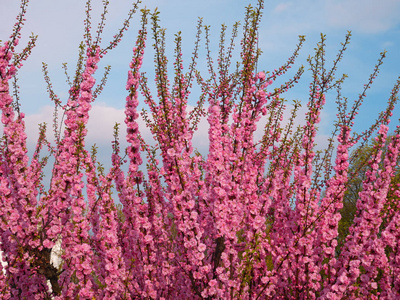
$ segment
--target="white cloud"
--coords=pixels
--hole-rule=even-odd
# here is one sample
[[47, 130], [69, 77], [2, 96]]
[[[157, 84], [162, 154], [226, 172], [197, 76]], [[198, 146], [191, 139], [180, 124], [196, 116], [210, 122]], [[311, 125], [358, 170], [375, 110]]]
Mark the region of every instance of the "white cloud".
[[328, 23], [329, 25], [340, 28], [348, 28], [358, 30], [364, 33], [368, 33], [373, 34], [386, 31], [400, 23], [399, 15], [400, 13], [400, 1], [396, 0], [382, 0], [378, 1], [374, 0], [329, 0], [326, 6], [326, 12]]
[[386, 49], [395, 46], [395, 43], [391, 41], [385, 41], [387, 42], [383, 42], [382, 47]]
[[[120, 123], [120, 142], [126, 145], [125, 138], [126, 126], [124, 122], [125, 116], [123, 109], [117, 109], [100, 103], [92, 105], [89, 121], [87, 127], [88, 133], [86, 139], [86, 145], [89, 146], [96, 143], [99, 147], [106, 147], [110, 146], [113, 139], [113, 129], [116, 122]], [[52, 131], [53, 109], [50, 105], [42, 108], [38, 114], [28, 115], [26, 118], [26, 131], [28, 138], [28, 142], [29, 148], [33, 149], [38, 137], [38, 123], [47, 122], [47, 135], [51, 140], [53, 137]], [[209, 144], [208, 135], [209, 125], [206, 117], [202, 117], [197, 130], [194, 134], [193, 139], [193, 147], [198, 149], [202, 153], [207, 153]], [[139, 129], [146, 142], [154, 145], [154, 140], [149, 129], [142, 118], [140, 117], [138, 121], [139, 125]], [[295, 126], [305, 124], [304, 118], [307, 108], [302, 106], [295, 121]], [[260, 120], [255, 135], [255, 139], [261, 139], [266, 120], [266, 116]], [[323, 111], [321, 117], [322, 121], [320, 125], [322, 132], [329, 124], [329, 115]], [[284, 125], [289, 120], [291, 107], [290, 104], [284, 112]], [[191, 111], [194, 107], [188, 105], [188, 111]], [[61, 113], [59, 117], [61, 120]]]
[[40, 113], [30, 115], [26, 115], [25, 120], [25, 125], [26, 129], [27, 139], [28, 148], [36, 144], [39, 136], [39, 129], [38, 125], [42, 123], [47, 123], [47, 136], [51, 141], [54, 137], [49, 135], [52, 131], [53, 118], [53, 114], [54, 108], [50, 106], [43, 106], [39, 112]]
[[[49, 0], [33, 1], [27, 6], [26, 21], [22, 29], [22, 36], [19, 49], [26, 45], [29, 35], [32, 33], [39, 36], [35, 48], [32, 53], [32, 58], [27, 61], [27, 66], [32, 66], [34, 61], [38, 61], [40, 65], [42, 61], [51, 64], [60, 64], [65, 61], [73, 61], [77, 56], [79, 43], [83, 40], [85, 13], [85, 1], [79, 0], [60, 1]], [[103, 46], [106, 46], [121, 27], [129, 11], [132, 7], [132, 1], [111, 1], [106, 18], [106, 24], [105, 29], [102, 35], [103, 41]], [[0, 18], [3, 24], [0, 28], [0, 39], [4, 40], [11, 34], [13, 25], [16, 21], [15, 19], [20, 12], [19, 5], [19, 1], [5, 1], [5, 4], [1, 3]], [[91, 22], [91, 33], [95, 39], [97, 27], [103, 9], [102, 0], [92, 1]], [[131, 24], [135, 25], [139, 24], [140, 16], [138, 10], [132, 19]], [[139, 8], [143, 8], [142, 4]], [[133, 32], [137, 32], [135, 28]]]
[[[113, 139], [114, 126], [116, 122], [120, 124], [119, 130], [120, 134], [120, 139], [122, 140], [126, 131], [126, 126], [124, 122], [125, 116], [123, 109], [117, 109], [100, 103], [93, 106], [89, 114], [90, 117], [87, 126], [88, 134], [87, 138], [89, 143], [104, 144], [110, 144]], [[140, 126], [141, 131], [143, 126]], [[142, 120], [139, 121], [142, 123]]]
[[[330, 136], [324, 133], [329, 132], [331, 122], [331, 115], [323, 109], [320, 113], [320, 122], [317, 126], [318, 130], [315, 140], [316, 145], [316, 149], [320, 150], [325, 149], [328, 145], [328, 139]], [[297, 115], [293, 123], [293, 128], [294, 132], [298, 126], [302, 126], [306, 124], [306, 115], [308, 111], [308, 107], [306, 105], [302, 105], [297, 112]], [[268, 116], [266, 116], [261, 119], [257, 125], [257, 129], [254, 135], [255, 141], [260, 141], [264, 133], [264, 129], [268, 119]], [[283, 119], [281, 123], [281, 127], [284, 128], [288, 123], [291, 117], [291, 112], [293, 108], [293, 104], [287, 104], [285, 109], [283, 113]]]
[[400, 24], [400, 0], [384, 0], [380, 1], [372, 0], [329, 0], [325, 1], [305, 0], [300, 0], [295, 2], [282, 2], [271, 8], [266, 6], [264, 15], [264, 22], [269, 26], [262, 26], [260, 35], [262, 43], [260, 45], [261, 49], [273, 51], [279, 54], [288, 48], [288, 42], [300, 35], [312, 36], [321, 32], [328, 34], [337, 33], [345, 34], [347, 30], [352, 30], [354, 35], [358, 33], [365, 34], [382, 34], [389, 30], [394, 28]]
[[[126, 131], [126, 126], [124, 122], [125, 116], [124, 109], [118, 109], [106, 105], [102, 103], [92, 105], [92, 109], [89, 113], [89, 120], [87, 126], [88, 133], [86, 139], [88, 144], [96, 143], [98, 145], [110, 145], [113, 138], [114, 127], [115, 123], [120, 123], [120, 138], [122, 142]], [[38, 124], [43, 123], [47, 123], [47, 135], [51, 141], [55, 137], [52, 133], [53, 129], [53, 116], [54, 108], [50, 106], [43, 106], [37, 114], [27, 115], [25, 119], [26, 127], [26, 131], [28, 138], [28, 145], [32, 146], [36, 143], [38, 136]], [[144, 121], [141, 117], [138, 121], [140, 130], [144, 138], [147, 140], [151, 139], [151, 134], [149, 129], [145, 125]], [[61, 121], [62, 115], [62, 111], [59, 111], [59, 121]]]
[[276, 13], [281, 13], [288, 10], [292, 5], [292, 2], [287, 2], [285, 3], [281, 3], [276, 6], [273, 11]]
[[[92, 108], [89, 114], [89, 120], [87, 126], [88, 133], [86, 139], [86, 145], [89, 146], [95, 143], [99, 146], [109, 146], [113, 140], [114, 127], [115, 123], [120, 123], [119, 134], [120, 132], [120, 142], [124, 144], [125, 140], [126, 126], [124, 122], [125, 118], [124, 109], [117, 109], [102, 103], [97, 103], [92, 106]], [[39, 136], [38, 129], [38, 124], [46, 122], [47, 124], [47, 137], [52, 141], [54, 137], [53, 133], [53, 114], [54, 108], [50, 106], [44, 106], [37, 114], [27, 115], [25, 119], [26, 129], [28, 147], [33, 150]], [[192, 145], [202, 151], [208, 150], [208, 124], [207, 119], [203, 117], [193, 138], [194, 144]], [[147, 127], [142, 117], [138, 118], [139, 129], [146, 142], [152, 145], [155, 143], [149, 128]], [[194, 108], [190, 105], [188, 108], [189, 111]], [[61, 112], [59, 112], [59, 121], [61, 121]]]

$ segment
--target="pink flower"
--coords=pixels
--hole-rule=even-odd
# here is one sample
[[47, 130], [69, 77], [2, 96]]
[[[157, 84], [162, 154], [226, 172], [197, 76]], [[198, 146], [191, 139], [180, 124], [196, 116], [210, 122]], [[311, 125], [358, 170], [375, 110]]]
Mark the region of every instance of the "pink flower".
[[150, 235], [146, 235], [144, 239], [146, 243], [150, 243], [153, 239], [154, 238]]
[[260, 79], [261, 81], [265, 80], [266, 76], [264, 72], [259, 72], [258, 74], [257, 72], [256, 78]]
[[209, 284], [210, 287], [215, 287], [217, 285], [217, 281], [214, 279], [210, 281]]
[[204, 252], [206, 249], [206, 245], [202, 243], [200, 243], [198, 247], [198, 249], [200, 252]]
[[47, 239], [43, 241], [43, 246], [49, 249], [51, 249], [54, 245], [55, 243]]
[[167, 150], [167, 154], [172, 157], [174, 157], [176, 154], [175, 149], [171, 148]]

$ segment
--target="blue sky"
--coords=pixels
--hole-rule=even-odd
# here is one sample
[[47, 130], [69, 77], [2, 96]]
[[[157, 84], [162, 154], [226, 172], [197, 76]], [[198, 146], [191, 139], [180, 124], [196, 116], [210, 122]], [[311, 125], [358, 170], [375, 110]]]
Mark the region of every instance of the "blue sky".
[[[388, 52], [380, 73], [368, 96], [357, 122], [357, 130], [367, 128], [377, 116], [379, 111], [384, 108], [390, 92], [400, 73], [400, 0], [298, 0], [294, 1], [266, 1], [263, 19], [261, 24], [259, 45], [263, 52], [258, 69], [272, 70], [282, 65], [292, 53], [298, 41], [298, 35], [306, 35], [306, 41], [295, 66], [284, 79], [289, 79], [300, 65], [307, 66], [306, 57], [311, 54], [322, 33], [327, 35], [327, 62], [332, 63], [348, 30], [352, 30], [352, 39], [337, 74], [347, 73], [349, 77], [344, 86], [344, 95], [353, 100], [361, 91], [383, 50]], [[27, 21], [22, 32], [23, 36], [22, 46], [31, 32], [39, 36], [36, 47], [20, 72], [21, 101], [22, 109], [27, 115], [27, 128], [30, 146], [37, 137], [37, 123], [44, 121], [51, 123], [52, 115], [52, 104], [48, 98], [41, 70], [42, 61], [47, 62], [55, 90], [65, 103], [68, 90], [62, 66], [62, 62], [67, 62], [72, 73], [76, 62], [78, 45], [82, 39], [85, 1], [81, 0], [56, 1], [52, 0], [31, 0], [26, 17]], [[193, 48], [195, 30], [198, 17], [203, 17], [204, 24], [211, 25], [211, 39], [215, 50], [218, 45], [220, 25], [224, 22], [230, 29], [233, 22], [243, 20], [244, 8], [249, 3], [255, 5], [257, 1], [221, 0], [145, 0], [141, 7], [156, 8], [161, 12], [161, 26], [167, 28], [167, 51], [172, 54], [174, 33], [182, 30], [184, 59], [188, 62]], [[125, 87], [128, 68], [139, 25], [140, 17], [138, 13], [133, 19], [132, 24], [118, 48], [111, 51], [100, 63], [100, 69], [107, 65], [112, 66], [108, 83], [103, 93], [94, 105], [90, 123], [88, 140], [89, 144], [96, 142], [100, 146], [110, 145], [113, 123], [118, 122], [123, 123], [123, 111], [126, 94]], [[128, 0], [115, 0], [110, 3], [106, 29], [102, 40], [108, 41], [121, 25], [131, 4]], [[2, 0], [0, 6], [0, 39], [5, 40], [10, 34], [19, 10], [19, 0]], [[319, 135], [319, 143], [324, 144], [324, 140], [330, 131], [329, 125], [334, 119], [336, 113], [333, 94], [322, 116], [321, 131]], [[290, 99], [298, 99], [307, 102], [307, 73], [301, 83], [284, 97]], [[150, 39], [143, 68], [151, 77], [153, 65]], [[205, 150], [207, 146], [207, 131], [206, 125], [201, 128], [197, 139], [197, 147]], [[93, 0], [93, 28], [101, 12], [101, 0]], [[206, 67], [199, 58], [199, 68], [205, 71]], [[399, 113], [396, 113], [394, 123], [398, 123]], [[196, 102], [196, 93], [191, 99]], [[143, 128], [145, 136], [148, 131]], [[174, 57], [170, 56], [171, 64]]]

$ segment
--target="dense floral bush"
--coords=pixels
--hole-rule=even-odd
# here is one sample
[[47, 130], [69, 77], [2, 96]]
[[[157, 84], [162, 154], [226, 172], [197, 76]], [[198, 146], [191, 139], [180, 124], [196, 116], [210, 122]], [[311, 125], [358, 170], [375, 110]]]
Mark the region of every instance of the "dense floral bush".
[[[36, 36], [18, 53], [17, 47], [28, 0], [22, 0], [20, 13], [12, 35], [0, 48], [0, 107], [2, 111], [3, 136], [0, 147], [0, 238], [5, 267], [0, 271], [0, 294], [2, 299], [351, 299], [400, 299], [400, 233], [399, 188], [391, 179], [398, 168], [400, 144], [399, 126], [386, 144], [390, 119], [397, 97], [400, 81], [394, 87], [387, 108], [363, 135], [353, 133], [353, 120], [381, 64], [381, 58], [359, 98], [350, 107], [340, 91], [345, 76], [336, 78], [336, 69], [350, 38], [349, 34], [331, 68], [326, 68], [324, 35], [309, 62], [312, 79], [304, 126], [296, 126], [294, 120], [300, 104], [294, 104], [290, 119], [283, 121], [283, 113], [287, 108], [283, 94], [295, 85], [304, 71], [301, 67], [286, 84], [273, 87], [276, 79], [290, 69], [304, 40], [301, 36], [299, 44], [284, 66], [270, 73], [256, 70], [260, 51], [257, 45], [259, 24], [264, 2], [246, 8], [240, 57], [236, 68], [231, 55], [239, 32], [239, 24], [234, 24], [231, 41], [226, 42], [223, 26], [217, 64], [213, 62], [210, 50], [209, 29], [199, 21], [193, 57], [185, 74], [182, 58], [180, 34], [176, 35], [174, 78], [169, 82], [165, 49], [165, 31], [159, 27], [159, 13], [142, 9], [141, 27], [129, 66], [125, 114], [127, 149], [121, 153], [116, 125], [111, 168], [107, 173], [97, 167], [96, 149], [88, 150], [85, 144], [86, 128], [92, 103], [101, 91], [105, 78], [96, 88], [94, 76], [99, 62], [106, 53], [117, 45], [138, 6], [137, 2], [113, 41], [105, 47], [101, 42], [104, 14], [95, 36], [91, 34], [90, 1], [87, 2], [86, 32], [74, 78], [70, 83], [68, 102], [64, 106], [53, 90], [45, 67], [45, 76], [55, 108], [66, 116], [60, 133], [55, 117], [56, 142], [48, 143], [43, 125], [35, 153], [30, 162], [27, 152], [24, 117], [10, 91], [12, 79], [35, 44]], [[353, 159], [349, 155], [350, 148], [376, 134], [376, 142], [369, 156], [353, 222], [338, 252], [338, 228], [344, 196], [349, 180], [356, 173], [348, 168]], [[315, 139], [321, 112], [329, 94], [336, 94], [338, 116], [328, 148], [321, 152], [315, 151]], [[146, 75], [140, 71], [147, 38], [147, 20], [150, 19], [155, 55], [156, 95], [153, 99]], [[192, 139], [203, 115], [209, 123], [209, 153], [203, 155], [193, 149]], [[155, 147], [148, 146], [140, 134], [138, 106], [140, 92], [150, 111], [142, 114], [156, 141]], [[196, 69], [197, 56], [204, 31], [209, 79]], [[43, 185], [44, 169], [48, 155], [40, 156], [44, 146], [55, 160], [48, 190]], [[195, 82], [202, 88], [196, 108], [188, 110], [188, 98]], [[51, 263], [51, 251], [57, 242], [61, 244], [61, 261], [58, 266]], [[261, 119], [266, 120], [262, 138], [256, 141], [254, 134]], [[142, 173], [143, 156], [147, 162], [147, 171]], [[113, 197], [113, 186], [117, 191], [117, 197]], [[129, 171], [122, 171], [126, 162]], [[103, 1], [106, 13], [108, 1]]]

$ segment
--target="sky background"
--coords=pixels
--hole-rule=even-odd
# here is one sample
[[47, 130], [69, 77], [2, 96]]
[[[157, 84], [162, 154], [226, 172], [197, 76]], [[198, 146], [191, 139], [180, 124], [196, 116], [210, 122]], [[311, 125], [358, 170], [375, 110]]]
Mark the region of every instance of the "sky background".
[[[260, 26], [259, 45], [263, 53], [258, 65], [259, 70], [272, 70], [283, 65], [296, 47], [299, 35], [306, 35], [306, 40], [295, 65], [282, 80], [288, 80], [302, 64], [307, 68], [299, 85], [283, 96], [289, 100], [298, 99], [306, 106], [308, 98], [309, 71], [306, 59], [312, 54], [322, 32], [326, 35], [327, 64], [331, 65], [348, 30], [352, 31], [351, 41], [338, 70], [338, 77], [343, 73], [350, 75], [344, 86], [343, 95], [353, 101], [361, 91], [383, 50], [388, 51], [379, 76], [368, 93], [366, 101], [356, 122], [358, 131], [369, 127], [385, 105], [400, 72], [400, 0], [298, 0], [294, 1], [266, 1], [263, 18]], [[85, 0], [31, 0], [26, 17], [27, 21], [22, 31], [23, 38], [18, 49], [25, 45], [31, 32], [38, 35], [37, 45], [19, 73], [22, 111], [26, 113], [26, 118], [29, 148], [31, 152], [38, 135], [37, 124], [46, 120], [51, 135], [53, 107], [48, 95], [42, 73], [42, 62], [47, 62], [55, 91], [66, 103], [68, 91], [62, 64], [66, 61], [72, 74], [76, 63], [78, 46], [83, 37], [83, 21], [85, 17]], [[173, 41], [175, 32], [182, 31], [184, 60], [188, 62], [193, 48], [198, 17], [202, 17], [204, 25], [211, 25], [212, 50], [216, 62], [220, 28], [222, 22], [228, 26], [228, 33], [235, 21], [243, 21], [244, 7], [249, 4], [256, 5], [257, 1], [221, 0], [144, 0], [140, 6], [153, 10], [157, 7], [160, 12], [161, 26], [167, 28], [167, 52], [172, 66]], [[107, 54], [99, 66], [98, 78], [101, 78], [101, 71], [106, 64], [112, 67], [107, 85], [93, 106], [88, 131], [88, 145], [95, 143], [101, 147], [101, 160], [109, 159], [114, 122], [123, 123], [125, 99], [127, 93], [125, 89], [128, 68], [140, 23], [140, 13], [133, 17], [131, 26], [118, 47]], [[131, 6], [131, 1], [126, 0], [110, 1], [103, 41], [109, 41], [121, 25]], [[0, 39], [4, 41], [10, 35], [19, 11], [19, 0], [0, 0]], [[323, 113], [317, 142], [323, 147], [336, 115], [335, 95], [331, 94]], [[152, 43], [149, 39], [142, 69], [150, 78], [154, 77]], [[207, 151], [207, 124], [204, 119], [193, 145], [203, 151]], [[94, 31], [102, 9], [102, 1], [93, 0], [92, 24]], [[200, 70], [206, 72], [207, 68], [204, 62], [204, 50], [197, 65]], [[192, 106], [197, 100], [198, 92], [194, 91], [190, 99]], [[399, 112], [398, 108], [392, 123], [398, 124]], [[142, 132], [149, 141], [149, 132], [142, 126]], [[204, 47], [204, 34], [201, 39]]]

